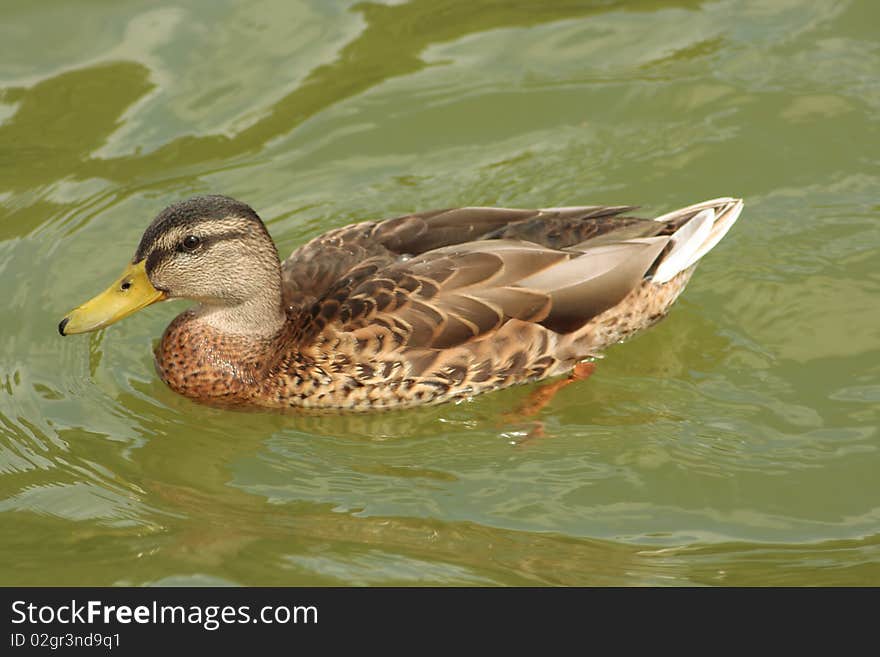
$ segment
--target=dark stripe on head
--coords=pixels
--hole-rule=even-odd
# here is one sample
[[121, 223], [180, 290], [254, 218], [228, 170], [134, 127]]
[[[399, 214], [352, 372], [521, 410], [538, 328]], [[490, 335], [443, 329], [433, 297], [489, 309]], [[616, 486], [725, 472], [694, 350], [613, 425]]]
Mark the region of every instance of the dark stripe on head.
[[[246, 238], [248, 234], [240, 231], [230, 231], [220, 234], [202, 236], [200, 245], [197, 249], [200, 251], [208, 248], [219, 242], [230, 240]], [[186, 251], [182, 247], [181, 250]]]
[[133, 259], [134, 263], [140, 262], [153, 250], [160, 236], [173, 228], [181, 227], [195, 229], [201, 222], [220, 220], [231, 217], [252, 221], [265, 233], [266, 229], [256, 212], [246, 204], [228, 197], [216, 195], [194, 197], [171, 205], [159, 213], [144, 233]]
[[152, 273], [161, 262], [169, 258], [172, 254], [172, 252], [166, 249], [157, 248], [150, 253], [146, 260], [145, 266], [145, 270], [148, 276]]
[[[179, 244], [175, 248], [171, 249], [162, 247], [154, 247], [147, 257], [145, 265], [145, 269], [149, 275], [163, 261], [171, 257], [177, 252], [190, 253]], [[241, 239], [247, 237], [246, 233], [239, 231], [230, 231], [225, 233], [206, 236], [202, 237], [201, 242], [198, 249], [192, 253], [200, 253], [217, 243], [229, 240]]]

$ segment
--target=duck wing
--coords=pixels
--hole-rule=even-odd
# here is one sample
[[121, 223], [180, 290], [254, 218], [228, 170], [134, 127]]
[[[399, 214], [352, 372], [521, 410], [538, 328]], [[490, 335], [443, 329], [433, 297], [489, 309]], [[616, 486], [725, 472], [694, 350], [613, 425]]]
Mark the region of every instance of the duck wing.
[[286, 303], [294, 309], [304, 307], [322, 298], [354, 269], [366, 263], [380, 267], [393, 265], [397, 260], [427, 253], [433, 250], [480, 240], [502, 239], [527, 241], [554, 249], [563, 249], [588, 240], [615, 241], [656, 235], [663, 231], [663, 225], [652, 221], [619, 215], [631, 210], [635, 206], [579, 206], [536, 210], [481, 207], [436, 210], [397, 217], [383, 221], [358, 223], [327, 232], [295, 250], [282, 264], [283, 286]]
[[601, 312], [617, 304], [639, 284], [668, 243], [669, 236], [651, 236], [589, 246], [589, 240], [565, 249], [555, 249], [530, 241], [495, 238], [439, 247], [405, 260], [396, 260], [389, 264], [381, 258], [372, 258], [347, 271], [345, 277], [329, 288], [326, 294], [300, 313], [298, 335], [304, 342], [326, 332], [347, 333], [356, 338], [359, 351], [383, 352], [418, 349], [446, 350], [490, 335], [512, 320], [540, 325], [558, 334], [576, 331]]

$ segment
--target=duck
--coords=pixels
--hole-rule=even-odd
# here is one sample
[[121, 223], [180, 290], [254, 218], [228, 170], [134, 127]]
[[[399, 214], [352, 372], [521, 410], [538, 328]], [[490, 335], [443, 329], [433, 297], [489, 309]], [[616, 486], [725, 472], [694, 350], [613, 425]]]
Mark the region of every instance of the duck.
[[57, 328], [62, 336], [100, 330], [150, 305], [169, 299], [186, 299], [195, 303], [170, 322], [154, 351], [157, 374], [174, 391], [197, 402], [234, 407], [358, 412], [447, 402], [568, 373], [663, 318], [685, 288], [699, 260], [721, 240], [741, 214], [742, 199], [716, 198], [651, 218], [634, 217], [635, 206], [579, 206], [530, 209], [471, 207], [435, 210], [374, 221], [364, 221], [331, 230], [308, 241], [283, 261], [262, 219], [248, 204], [223, 195], [204, 195], [179, 201], [162, 210], [149, 224], [122, 275], [102, 293], [66, 314]]

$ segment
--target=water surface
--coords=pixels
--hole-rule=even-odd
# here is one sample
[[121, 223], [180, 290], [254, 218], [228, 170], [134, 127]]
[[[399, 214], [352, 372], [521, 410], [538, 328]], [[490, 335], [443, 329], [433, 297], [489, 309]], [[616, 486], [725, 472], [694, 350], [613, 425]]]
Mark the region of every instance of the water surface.
[[[495, 585], [880, 584], [880, 151], [880, 5], [858, 0], [509, 2], [442, 0], [379, 3], [317, 0], [165, 3], [6, 2], [0, 32], [0, 275], [4, 299], [0, 345], [0, 584], [462, 584]], [[369, 416], [306, 417], [224, 411], [200, 406], [170, 393], [153, 372], [151, 347], [182, 303], [152, 308], [97, 334], [60, 339], [55, 326], [65, 311], [104, 287], [120, 272], [153, 214], [180, 197], [211, 191], [236, 196], [257, 208], [284, 254], [323, 230], [360, 220], [455, 205], [535, 206], [636, 202], [649, 215], [717, 196], [743, 196], [747, 206], [738, 224], [705, 260], [669, 318], [649, 332], [609, 350], [591, 380], [565, 388], [533, 421], [506, 423], [502, 416], [535, 389], [525, 386], [454, 405]], [[545, 437], [521, 440], [540, 421]]]

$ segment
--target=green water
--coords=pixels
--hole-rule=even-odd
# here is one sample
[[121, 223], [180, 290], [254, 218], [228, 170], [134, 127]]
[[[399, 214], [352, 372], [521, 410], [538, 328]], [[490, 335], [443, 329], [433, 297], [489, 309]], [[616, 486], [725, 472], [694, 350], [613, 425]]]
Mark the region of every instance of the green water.
[[[417, 0], [387, 4], [321, 0], [185, 3], [6, 0], [0, 25], [0, 419], [0, 584], [472, 584], [485, 585], [880, 584], [880, 38], [880, 4], [866, 0], [564, 1]], [[61, 339], [55, 327], [64, 313], [118, 276], [151, 216], [171, 201], [207, 191], [244, 199], [260, 212], [283, 253], [324, 230], [358, 220], [455, 205], [543, 206], [637, 202], [655, 214], [716, 196], [743, 196], [747, 206], [737, 225], [702, 264], [668, 320], [628, 343], [611, 348], [591, 379], [565, 388], [534, 420], [506, 423], [501, 417], [535, 388], [520, 387], [457, 405], [361, 417], [305, 417], [223, 411], [199, 406], [171, 393], [154, 374], [150, 348], [182, 303], [153, 307], [98, 334]], [[540, 420], [545, 436], [522, 441]]]

